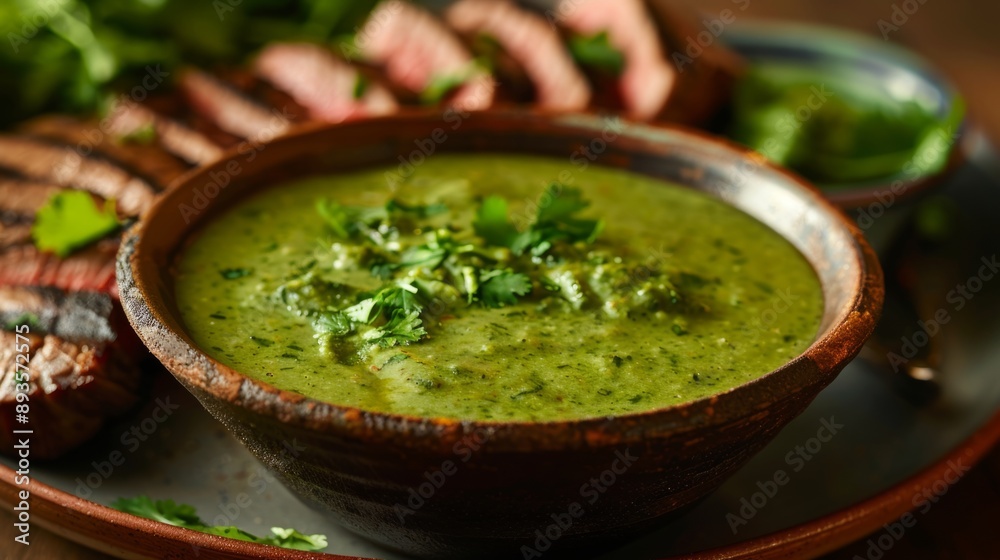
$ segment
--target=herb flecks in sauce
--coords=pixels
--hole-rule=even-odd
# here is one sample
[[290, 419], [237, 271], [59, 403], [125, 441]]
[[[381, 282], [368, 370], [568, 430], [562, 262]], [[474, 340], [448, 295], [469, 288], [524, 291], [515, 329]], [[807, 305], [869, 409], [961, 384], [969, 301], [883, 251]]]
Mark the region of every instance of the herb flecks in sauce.
[[[798, 355], [814, 338], [823, 306], [819, 284], [810, 266], [788, 243], [757, 221], [705, 195], [626, 172], [592, 167], [565, 186], [551, 183], [565, 168], [565, 162], [506, 155], [440, 155], [426, 161], [391, 195], [385, 187], [384, 169], [313, 179], [255, 194], [205, 226], [178, 261], [177, 302], [192, 338], [208, 353], [252, 377], [331, 403], [402, 414], [484, 420], [545, 420], [601, 416], [648, 410], [714, 394], [751, 380]], [[224, 269], [251, 269], [252, 274], [229, 280], [219, 274]]]

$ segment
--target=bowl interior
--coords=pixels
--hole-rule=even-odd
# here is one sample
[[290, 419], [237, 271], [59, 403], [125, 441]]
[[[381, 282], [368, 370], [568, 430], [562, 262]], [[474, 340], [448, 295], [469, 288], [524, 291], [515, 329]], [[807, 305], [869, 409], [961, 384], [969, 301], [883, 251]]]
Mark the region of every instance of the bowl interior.
[[[401, 174], [437, 153], [478, 152], [523, 153], [565, 159], [567, 172], [579, 172], [586, 153], [593, 157], [593, 164], [617, 167], [660, 178], [708, 193], [755, 217], [792, 243], [813, 266], [821, 282], [826, 307], [816, 340], [800, 359], [809, 359], [822, 371], [835, 369], [854, 355], [870, 332], [881, 305], [881, 274], [876, 260], [856, 227], [818, 193], [793, 176], [764, 162], [761, 157], [704, 135], [680, 129], [631, 124], [615, 119], [583, 115], [542, 118], [534, 114], [514, 112], [398, 116], [306, 131], [256, 148], [239, 149], [220, 161], [185, 178], [144, 217], [134, 243], [135, 259], [121, 259], [118, 267], [130, 266], [135, 285], [122, 284], [122, 299], [144, 342], [164, 335], [161, 323], [186, 351], [228, 376], [241, 378], [237, 388], [196, 373], [186, 373], [189, 382], [229, 399], [251, 387], [276, 392], [266, 384], [246, 379], [202, 354], [185, 332], [175, 301], [170, 265], [188, 236], [202, 223], [254, 189], [297, 178], [393, 163]], [[718, 423], [751, 407], [764, 405], [775, 396], [766, 390], [739, 397], [739, 405], [730, 411], [721, 406], [701, 419]], [[714, 396], [701, 405], [710, 410], [717, 400]], [[693, 422], [689, 410], [678, 421]], [[816, 379], [795, 379], [795, 383], [812, 383]]]

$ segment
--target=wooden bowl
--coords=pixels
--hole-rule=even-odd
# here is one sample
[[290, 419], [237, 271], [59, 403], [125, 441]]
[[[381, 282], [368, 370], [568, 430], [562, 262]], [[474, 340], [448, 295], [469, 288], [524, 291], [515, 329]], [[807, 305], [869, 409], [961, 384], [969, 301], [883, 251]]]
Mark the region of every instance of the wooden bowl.
[[[456, 113], [396, 116], [304, 131], [257, 148], [247, 147], [189, 175], [163, 197], [125, 237], [118, 261], [118, 279], [125, 312], [142, 340], [175, 377], [297, 495], [349, 529], [392, 548], [427, 557], [510, 556], [586, 547], [588, 551], [638, 534], [708, 494], [759, 451], [825, 387], [858, 352], [878, 321], [883, 295], [881, 268], [858, 229], [815, 190], [740, 148], [687, 130], [606, 121], [598, 116], [545, 116], [523, 112], [464, 114]], [[752, 215], [792, 242], [817, 270], [825, 297], [825, 311], [816, 341], [799, 357], [754, 381], [712, 397], [672, 407], [619, 417], [549, 422], [472, 422], [383, 414], [321, 402], [256, 381], [206, 356], [186, 332], [176, 306], [171, 267], [188, 234], [252, 189], [282, 181], [374, 165], [419, 161], [436, 153], [489, 151], [526, 153], [578, 161], [585, 147], [598, 163], [667, 179], [708, 193]]]

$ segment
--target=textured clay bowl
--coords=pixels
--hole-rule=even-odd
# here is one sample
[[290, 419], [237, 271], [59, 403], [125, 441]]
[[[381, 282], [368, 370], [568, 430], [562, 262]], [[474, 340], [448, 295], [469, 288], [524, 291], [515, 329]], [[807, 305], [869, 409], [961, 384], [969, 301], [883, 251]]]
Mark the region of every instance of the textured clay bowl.
[[[641, 533], [708, 494], [751, 458], [814, 399], [856, 354], [871, 333], [881, 309], [883, 290], [879, 263], [857, 228], [818, 193], [793, 176], [761, 162], [744, 150], [690, 131], [626, 124], [620, 130], [593, 116], [548, 117], [514, 112], [502, 113], [397, 116], [306, 131], [276, 141], [255, 152], [235, 153], [182, 179], [126, 236], [117, 262], [121, 301], [140, 338], [186, 388], [297, 495], [351, 530], [390, 547], [429, 557], [533, 556], [520, 547], [590, 550]], [[564, 159], [571, 171], [585, 146], [603, 164], [667, 179], [716, 196], [771, 226], [806, 255], [822, 281], [826, 309], [816, 341], [799, 357], [759, 379], [713, 397], [664, 409], [618, 417], [542, 423], [483, 423], [387, 415], [320, 402], [255, 381], [206, 356], [188, 336], [176, 308], [171, 267], [187, 236], [213, 215], [256, 188], [286, 180], [414, 159], [421, 149], [437, 153], [487, 151], [526, 153]]]
[[[725, 34], [726, 44], [750, 63], [759, 62], [777, 62], [827, 67], [841, 75], [840, 80], [848, 77], [883, 97], [891, 99], [917, 100], [941, 119], [947, 119], [961, 98], [952, 85], [926, 61], [906, 49], [870, 36], [831, 27], [804, 24], [799, 22], [761, 21], [736, 25]], [[841, 208], [856, 210], [862, 227], [871, 220], [878, 220], [886, 211], [920, 198], [948, 179], [965, 161], [961, 139], [967, 127], [964, 121], [953, 131], [953, 137], [942, 143], [942, 149], [948, 152], [947, 162], [941, 169], [925, 174], [904, 171], [894, 176], [863, 182], [818, 185], [829, 199]]]

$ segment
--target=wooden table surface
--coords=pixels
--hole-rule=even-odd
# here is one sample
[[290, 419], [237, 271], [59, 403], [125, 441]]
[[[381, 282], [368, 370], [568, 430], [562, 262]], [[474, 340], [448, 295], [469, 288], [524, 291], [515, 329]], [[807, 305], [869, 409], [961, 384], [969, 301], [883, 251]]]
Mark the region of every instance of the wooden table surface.
[[[1000, 140], [1000, 110], [996, 92], [1000, 91], [1000, 31], [996, 28], [1000, 17], [1000, 2], [973, 0], [907, 0], [920, 7], [890, 38], [917, 51], [944, 71], [966, 96], [973, 118], [987, 130], [992, 138]], [[1000, 530], [994, 526], [1000, 518], [1000, 448], [997, 448], [942, 498], [881, 560], [901, 560], [1000, 559]], [[748, 9], [740, 17], [780, 17], [840, 25], [879, 36], [878, 20], [891, 18], [894, 4], [902, 6], [905, 0], [749, 0]], [[83, 548], [36, 527], [32, 527], [32, 543], [28, 548], [14, 543], [13, 515], [3, 510], [0, 514], [0, 557], [10, 560], [79, 560], [104, 559], [104, 555]], [[827, 556], [835, 560], [848, 560], [866, 557], [866, 547], [863, 540]], [[696, 3], [707, 15], [735, 5], [735, 0], [702, 0]]]

